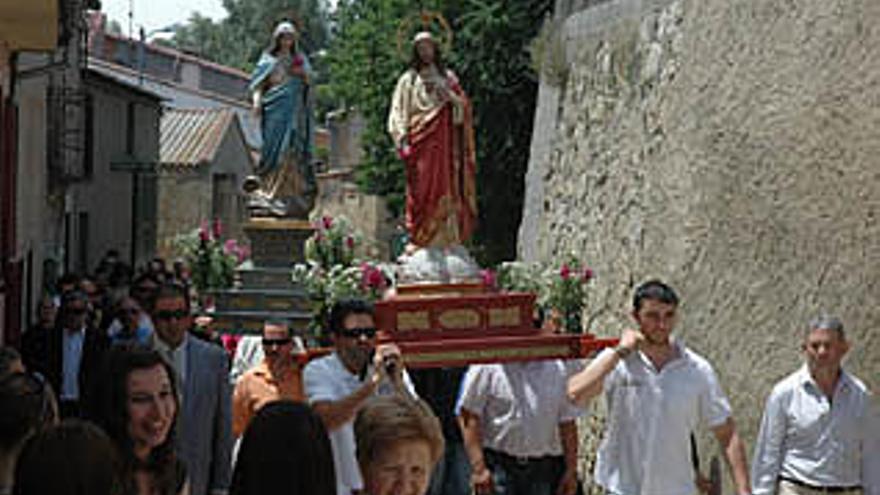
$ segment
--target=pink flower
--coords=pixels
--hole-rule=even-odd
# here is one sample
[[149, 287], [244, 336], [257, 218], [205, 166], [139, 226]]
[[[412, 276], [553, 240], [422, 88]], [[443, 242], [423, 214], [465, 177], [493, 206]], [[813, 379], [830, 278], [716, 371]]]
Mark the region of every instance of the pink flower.
[[292, 61], [292, 66], [295, 67], [299, 67], [303, 65], [304, 61], [304, 60], [301, 54], [297, 53], [294, 57]]
[[220, 219], [219, 218], [215, 218], [212, 227], [212, 232], [214, 239], [220, 239], [222, 235], [222, 224]]
[[490, 289], [495, 289], [497, 286], [497, 279], [496, 275], [494, 271], [490, 269], [483, 269], [480, 273], [483, 286]]
[[239, 263], [243, 262], [249, 258], [251, 254], [251, 250], [250, 250], [249, 246], [244, 245], [240, 245], [238, 252], [238, 261]]
[[231, 255], [235, 254], [237, 255], [239, 247], [238, 248], [237, 240], [232, 238], [227, 240], [224, 244], [224, 254]]
[[593, 278], [594, 274], [594, 273], [589, 267], [585, 267], [582, 273], [581, 279], [584, 283], [588, 282]]
[[333, 222], [333, 218], [329, 216], [323, 216], [321, 221], [322, 221], [323, 228], [328, 230], [332, 228]]
[[568, 264], [563, 264], [560, 269], [560, 277], [564, 280], [568, 280], [571, 276], [571, 270]]
[[210, 240], [209, 225], [207, 220], [203, 220], [200, 225], [199, 232], [199, 238], [202, 242], [206, 242]]
[[317, 243], [321, 243], [323, 241], [324, 237], [321, 231], [320, 230], [316, 232], [315, 236], [315, 240]]

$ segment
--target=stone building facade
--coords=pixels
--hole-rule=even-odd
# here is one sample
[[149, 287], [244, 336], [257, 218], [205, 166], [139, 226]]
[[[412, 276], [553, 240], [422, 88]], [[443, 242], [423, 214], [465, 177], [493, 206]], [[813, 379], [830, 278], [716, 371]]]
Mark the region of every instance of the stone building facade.
[[[628, 323], [632, 288], [653, 276], [668, 280], [683, 296], [678, 335], [714, 363], [749, 446], [753, 445], [764, 401], [773, 383], [799, 366], [799, 335], [808, 318], [824, 310], [843, 317], [853, 348], [845, 365], [877, 391], [880, 387], [880, 346], [878, 340], [880, 285], [880, 176], [875, 157], [880, 155], [880, 60], [874, 54], [880, 42], [880, 3], [869, 0], [616, 0], [601, 2], [559, 1], [557, 50], [563, 50], [562, 81], [542, 81], [528, 176], [526, 203], [519, 241], [520, 256], [529, 260], [551, 260], [572, 251], [594, 267], [597, 275], [586, 314], [590, 329], [599, 334], [612, 336]], [[704, 440], [700, 443], [707, 452], [718, 452]]]

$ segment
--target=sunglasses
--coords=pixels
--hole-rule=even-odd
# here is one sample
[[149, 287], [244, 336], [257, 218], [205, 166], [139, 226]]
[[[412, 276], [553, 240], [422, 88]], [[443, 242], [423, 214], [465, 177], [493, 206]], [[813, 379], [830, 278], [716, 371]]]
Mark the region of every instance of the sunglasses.
[[168, 311], [157, 311], [154, 315], [154, 319], [166, 321], [173, 319], [180, 320], [185, 318], [189, 316], [189, 311], [180, 309], [182, 310]]
[[338, 332], [341, 336], [349, 338], [358, 338], [364, 336], [368, 338], [372, 338], [376, 336], [377, 330], [375, 327], [364, 327], [362, 328], [342, 329]]
[[293, 338], [280, 338], [276, 339], [262, 338], [262, 345], [265, 347], [279, 346], [283, 346], [291, 343]]
[[136, 308], [122, 308], [119, 310], [119, 314], [124, 315], [135, 315], [140, 313], [140, 311]]
[[88, 311], [87, 308], [67, 308], [66, 313], [70, 315], [79, 316], [84, 314]]

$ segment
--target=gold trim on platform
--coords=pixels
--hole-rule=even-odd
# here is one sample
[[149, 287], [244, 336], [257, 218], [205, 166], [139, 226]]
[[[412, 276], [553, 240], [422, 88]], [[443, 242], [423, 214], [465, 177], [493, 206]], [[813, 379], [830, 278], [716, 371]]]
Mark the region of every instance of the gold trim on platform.
[[512, 327], [521, 325], [521, 310], [520, 306], [510, 306], [512, 307], [498, 308], [489, 308], [489, 328], [500, 327]]
[[242, 226], [245, 229], [275, 230], [315, 230], [311, 223], [306, 220], [292, 219], [258, 218], [252, 218]]
[[438, 318], [440, 324], [447, 329], [464, 329], [479, 328], [480, 324], [480, 315], [476, 310], [468, 308], [462, 308], [458, 309], [449, 309], [442, 312]]
[[512, 348], [490, 348], [440, 352], [404, 352], [406, 364], [415, 364], [435, 362], [467, 362], [491, 359], [536, 359], [545, 357], [573, 355], [572, 350], [569, 345], [556, 345], [552, 346]]
[[401, 311], [396, 314], [397, 320], [396, 331], [402, 331], [425, 330], [430, 330], [429, 314], [428, 311]]

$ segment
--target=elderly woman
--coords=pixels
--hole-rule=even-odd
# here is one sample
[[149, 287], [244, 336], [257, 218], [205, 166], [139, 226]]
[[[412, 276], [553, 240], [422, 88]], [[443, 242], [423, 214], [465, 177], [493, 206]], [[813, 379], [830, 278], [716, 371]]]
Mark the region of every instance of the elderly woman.
[[402, 395], [379, 397], [368, 402], [358, 414], [354, 426], [356, 441], [356, 451], [367, 495], [422, 495], [426, 493], [432, 473], [444, 450], [444, 441], [439, 421], [424, 401]]
[[114, 442], [122, 460], [123, 483], [126, 495], [185, 495], [189, 493], [185, 468], [174, 452], [174, 428], [179, 408], [178, 395], [174, 371], [156, 350], [135, 344], [121, 344], [112, 348], [106, 359], [104, 372], [107, 382], [100, 390], [98, 417], [98, 422]]

